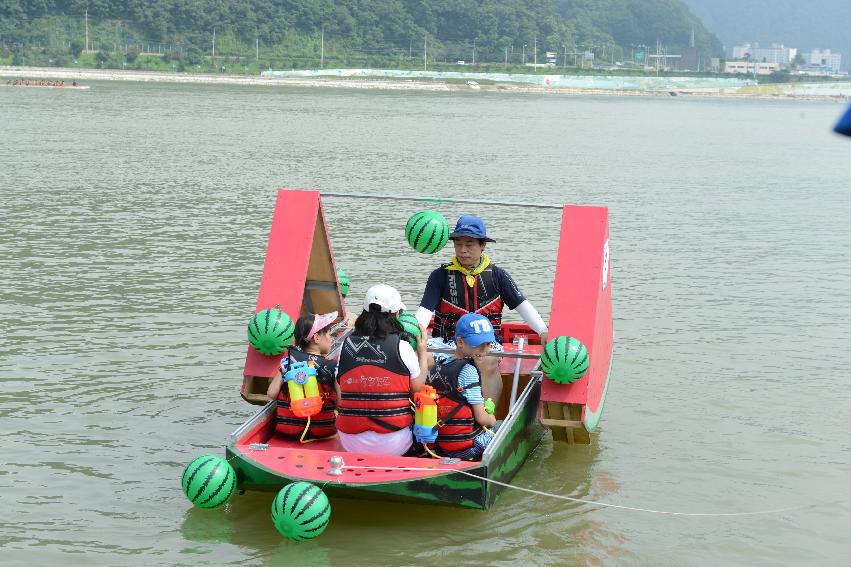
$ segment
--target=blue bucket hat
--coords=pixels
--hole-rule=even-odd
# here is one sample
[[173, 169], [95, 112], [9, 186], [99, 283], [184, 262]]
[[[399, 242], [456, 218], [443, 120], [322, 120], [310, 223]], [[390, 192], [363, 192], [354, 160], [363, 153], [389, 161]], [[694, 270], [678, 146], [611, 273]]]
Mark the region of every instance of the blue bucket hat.
[[453, 240], [458, 237], [469, 237], [478, 239], [482, 239], [488, 242], [495, 242], [495, 240], [487, 237], [485, 224], [483, 219], [477, 216], [469, 215], [462, 215], [457, 222], [454, 231], [449, 235], [449, 239]]
[[482, 315], [473, 313], [468, 313], [459, 318], [456, 325], [456, 339], [461, 338], [468, 344], [473, 347], [477, 347], [485, 343], [491, 343], [496, 341], [493, 328], [488, 318]]

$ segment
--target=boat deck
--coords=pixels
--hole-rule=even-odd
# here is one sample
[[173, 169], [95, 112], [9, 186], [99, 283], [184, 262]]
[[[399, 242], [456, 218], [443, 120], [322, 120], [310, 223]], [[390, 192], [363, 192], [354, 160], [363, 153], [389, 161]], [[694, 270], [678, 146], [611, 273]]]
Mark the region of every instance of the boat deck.
[[[286, 439], [274, 434], [274, 419], [265, 419], [234, 443], [233, 448], [257, 464], [284, 476], [319, 482], [341, 482], [354, 484], [396, 481], [427, 477], [460, 469], [470, 469], [480, 467], [480, 462], [448, 462], [443, 459], [362, 454], [345, 452], [337, 437], [303, 444], [296, 440]], [[343, 457], [342, 475], [331, 475], [327, 473], [330, 468], [329, 459], [333, 456]]]

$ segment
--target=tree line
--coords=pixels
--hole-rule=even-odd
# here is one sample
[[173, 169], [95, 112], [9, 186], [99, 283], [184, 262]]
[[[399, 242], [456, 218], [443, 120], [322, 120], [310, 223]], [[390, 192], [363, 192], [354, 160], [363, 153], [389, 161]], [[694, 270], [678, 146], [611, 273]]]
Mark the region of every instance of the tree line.
[[333, 59], [346, 51], [350, 56], [375, 54], [382, 57], [414, 59], [427, 52], [447, 58], [486, 61], [533, 59], [546, 51], [571, 52], [592, 50], [597, 57], [602, 51], [620, 59], [637, 45], [655, 45], [657, 39], [667, 45], [671, 53], [688, 44], [693, 29], [697, 48], [706, 56], [720, 53], [720, 41], [678, 0], [240, 0], [0, 0], [0, 43], [9, 44], [80, 45], [84, 13], [88, 12], [90, 49], [127, 50], [130, 44], [138, 51], [144, 51], [143, 42], [177, 46], [177, 54], [209, 52], [216, 33], [222, 56], [231, 50], [246, 57], [256, 46], [287, 48], [290, 56], [314, 55], [321, 41]]

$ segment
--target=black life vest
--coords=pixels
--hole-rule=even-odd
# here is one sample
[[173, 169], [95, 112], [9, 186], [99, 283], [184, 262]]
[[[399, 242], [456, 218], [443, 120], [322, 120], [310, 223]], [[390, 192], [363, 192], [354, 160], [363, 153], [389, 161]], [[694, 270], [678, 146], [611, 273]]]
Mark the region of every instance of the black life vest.
[[[292, 347], [288, 351], [287, 356], [289, 365], [299, 362], [311, 360], [315, 362], [318, 374], [317, 379], [323, 403], [321, 411], [311, 417], [308, 436], [315, 438], [329, 437], [336, 433], [335, 420], [335, 410], [337, 399], [334, 383], [337, 362], [328, 360], [320, 355], [310, 354]], [[276, 411], [276, 430], [280, 435], [290, 438], [300, 438], [307, 422], [306, 418], [298, 417], [291, 411], [288, 386], [284, 381], [277, 398]]]
[[[438, 436], [435, 443], [435, 448], [440, 452], [449, 454], [466, 450], [472, 447], [474, 438], [484, 431], [475, 421], [471, 405], [467, 401], [463, 394], [464, 388], [459, 387], [459, 375], [464, 366], [472, 363], [472, 359], [454, 359], [446, 363], [436, 363], [429, 372], [427, 383], [433, 387], [438, 395]], [[467, 387], [482, 386], [480, 381]]]
[[[454, 339], [456, 323], [460, 317], [468, 313], [478, 313], [488, 318], [494, 330], [496, 338], [500, 341], [501, 333], [502, 314], [504, 302], [498, 289], [491, 264], [475, 277], [474, 287], [470, 287], [466, 282], [466, 276], [457, 270], [446, 270], [446, 277], [442, 292], [440, 303], [434, 315], [432, 336], [441, 338], [445, 341]], [[443, 264], [441, 268], [446, 269], [450, 264]]]
[[413, 412], [410, 399], [410, 373], [399, 352], [400, 335], [394, 334], [381, 339], [353, 335], [347, 338], [341, 351], [338, 378], [340, 393], [337, 426], [339, 431], [349, 434], [355, 434], [370, 431], [388, 433], [410, 427], [413, 423]]

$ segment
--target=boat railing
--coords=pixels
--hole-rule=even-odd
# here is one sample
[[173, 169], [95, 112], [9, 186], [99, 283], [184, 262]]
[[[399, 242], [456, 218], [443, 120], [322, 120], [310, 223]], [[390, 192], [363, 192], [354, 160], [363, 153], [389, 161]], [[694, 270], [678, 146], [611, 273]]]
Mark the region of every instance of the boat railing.
[[[343, 344], [345, 340], [355, 330], [351, 327], [347, 326], [345, 322], [341, 322], [332, 327], [330, 331], [333, 338], [331, 351], [325, 357], [332, 360], [338, 358]], [[490, 352], [485, 356], [514, 359], [538, 359], [541, 354], [529, 352], [522, 352], [522, 348], [517, 352]], [[454, 355], [456, 351], [454, 348], [433, 347], [429, 347], [427, 352]]]
[[274, 412], [277, 405], [276, 400], [270, 400], [248, 420], [231, 433], [229, 438], [230, 442], [234, 443], [245, 435], [249, 431], [264, 420], [269, 414]]
[[[494, 352], [496, 351], [485, 354], [485, 356], [502, 358], [517, 359], [537, 359], [541, 356], [537, 353], [519, 352], [514, 353], [512, 352]], [[433, 353], [452, 354], [454, 355], [456, 351], [452, 348], [431, 348], [431, 347], [426, 350]]]
[[[504, 438], [508, 435], [518, 417], [517, 413], [513, 412], [513, 406], [509, 411], [499, 428], [495, 432], [494, 439], [489, 443], [482, 456], [482, 461], [488, 460], [491, 456], [502, 443]], [[519, 397], [515, 406], [522, 408], [527, 404], [527, 400], [533, 390], [532, 384], [539, 382], [543, 379], [543, 373], [539, 370], [534, 370], [530, 373], [531, 380]]]

